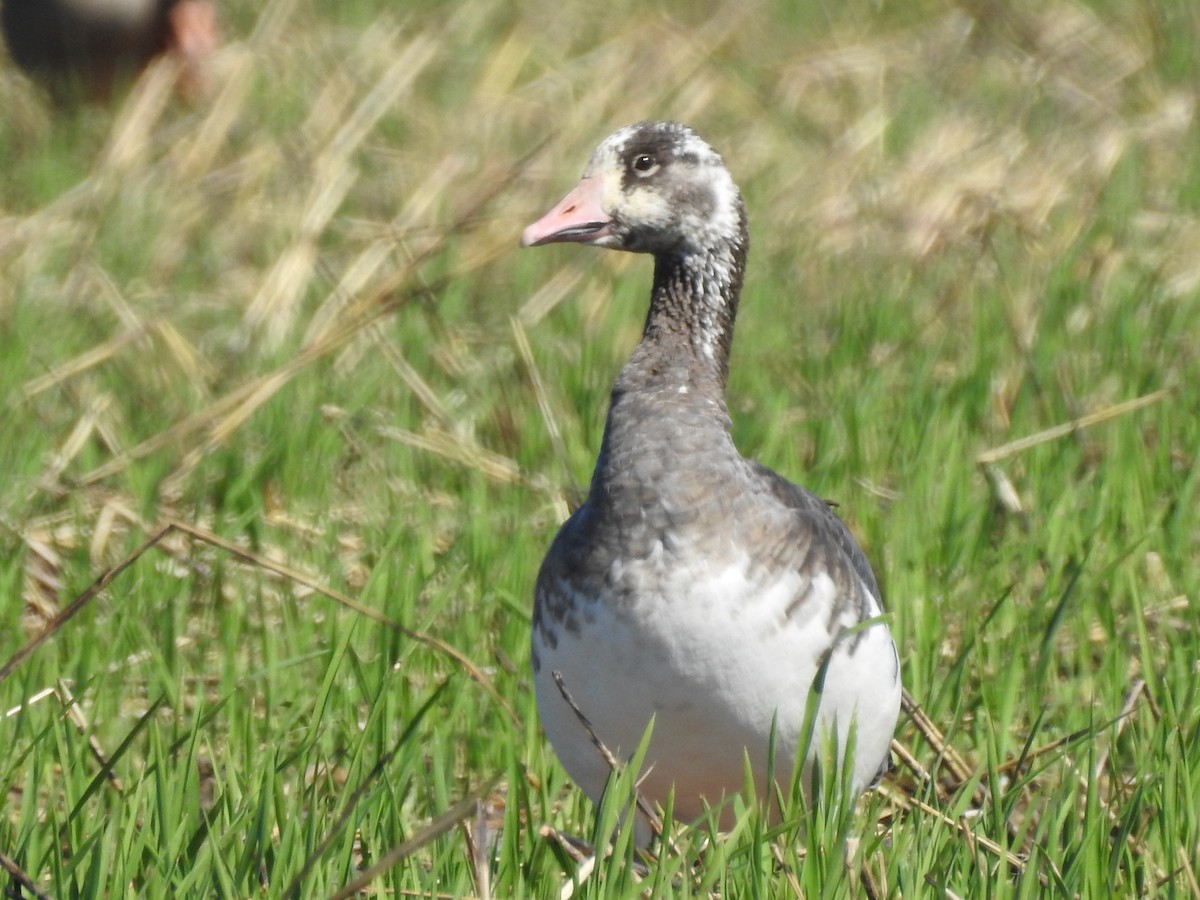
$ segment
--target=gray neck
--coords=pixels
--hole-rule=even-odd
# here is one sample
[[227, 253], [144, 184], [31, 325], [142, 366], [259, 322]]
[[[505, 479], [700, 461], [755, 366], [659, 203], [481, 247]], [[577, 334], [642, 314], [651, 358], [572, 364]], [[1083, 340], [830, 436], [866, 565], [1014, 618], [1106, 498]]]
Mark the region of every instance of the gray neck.
[[615, 381], [603, 442], [592, 484], [593, 501], [612, 500], [631, 490], [642, 508], [653, 497], [680, 493], [696, 470], [736, 458], [724, 396], [735, 319], [744, 270], [747, 241], [744, 220], [737, 239], [723, 241], [703, 254], [657, 254], [652, 299], [641, 342]]
[[618, 380], [617, 389], [644, 390], [667, 386], [661, 383], [664, 377], [700, 390], [707, 399], [723, 402], [736, 316], [748, 249], [748, 239], [744, 215], [739, 208], [739, 232], [731, 238], [723, 238], [704, 250], [665, 252], [656, 255], [651, 302], [641, 341]]

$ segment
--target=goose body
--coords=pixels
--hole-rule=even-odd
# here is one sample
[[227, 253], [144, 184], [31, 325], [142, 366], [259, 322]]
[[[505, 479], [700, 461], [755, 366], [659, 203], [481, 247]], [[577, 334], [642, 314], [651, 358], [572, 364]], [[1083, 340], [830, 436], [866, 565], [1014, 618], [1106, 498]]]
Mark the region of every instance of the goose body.
[[[721, 158], [690, 129], [671, 122], [643, 122], [618, 130], [596, 149], [578, 186], [521, 236], [525, 246], [568, 241], [653, 254], [655, 263], [651, 303], [641, 342], [615, 381], [602, 444], [587, 499], [561, 527], [541, 567], [535, 589], [531, 653], [539, 711], [545, 732], [566, 770], [594, 801], [602, 794], [609, 770], [553, 679], [556, 672], [599, 739], [620, 759], [633, 754], [651, 720], [655, 721], [640, 791], [662, 805], [673, 787], [676, 818], [689, 821], [743, 789], [746, 755], [763, 794], [773, 727], [777, 735], [775, 770], [785, 783], [798, 757], [807, 765], [823, 740], [836, 739], [843, 757], [853, 728], [853, 757], [844, 758], [855, 792], [863, 790], [886, 766], [900, 701], [899, 661], [870, 566], [847, 528], [821, 499], [736, 451], [724, 397], [729, 354], [748, 245], [743, 200]], [[806, 742], [803, 730], [811, 695], [817, 706], [818, 739]]]
[[204, 60], [214, 50], [217, 40], [216, 15], [213, 0], [1, 0], [0, 25], [12, 59], [30, 75], [50, 88], [60, 98], [79, 96], [95, 99], [105, 99], [122, 79], [134, 75], [159, 54], [170, 54], [179, 59], [184, 90], [199, 90]]

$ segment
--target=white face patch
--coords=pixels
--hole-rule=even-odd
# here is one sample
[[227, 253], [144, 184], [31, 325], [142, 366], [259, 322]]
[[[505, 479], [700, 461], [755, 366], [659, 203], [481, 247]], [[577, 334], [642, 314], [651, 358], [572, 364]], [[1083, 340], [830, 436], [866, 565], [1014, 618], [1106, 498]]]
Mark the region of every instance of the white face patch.
[[692, 270], [691, 281], [705, 288], [695, 294], [698, 303], [693, 341], [700, 358], [715, 361], [728, 345], [726, 298], [732, 291], [731, 278], [740, 275], [739, 257], [744, 258], [744, 212], [739, 191], [718, 153], [689, 129], [672, 123], [642, 123], [620, 129], [600, 144], [591, 157], [584, 176], [600, 183], [600, 204], [604, 214], [612, 219], [611, 233], [592, 242], [598, 246], [672, 256], [682, 271]]
[[[598, 178], [602, 181], [602, 209], [616, 221], [615, 235], [595, 241], [595, 245], [646, 252], [674, 249], [701, 251], [716, 246], [741, 232], [741, 204], [739, 192], [720, 156], [704, 141], [684, 126], [641, 124], [623, 127], [600, 144], [590, 159], [583, 176]], [[659, 145], [661, 157], [643, 173], [633, 165], [642, 147], [651, 150]]]

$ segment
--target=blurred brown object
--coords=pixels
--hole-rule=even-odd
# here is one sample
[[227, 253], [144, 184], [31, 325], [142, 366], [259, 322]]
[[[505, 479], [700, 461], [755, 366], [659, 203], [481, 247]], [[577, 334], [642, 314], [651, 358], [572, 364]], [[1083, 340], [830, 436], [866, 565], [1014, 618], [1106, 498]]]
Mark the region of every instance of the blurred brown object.
[[217, 46], [216, 10], [212, 0], [0, 0], [0, 25], [12, 59], [34, 79], [44, 84], [58, 100], [106, 100], [118, 85], [135, 76], [159, 55], [169, 55], [179, 62], [179, 89], [186, 95], [194, 95], [204, 90], [206, 61]]

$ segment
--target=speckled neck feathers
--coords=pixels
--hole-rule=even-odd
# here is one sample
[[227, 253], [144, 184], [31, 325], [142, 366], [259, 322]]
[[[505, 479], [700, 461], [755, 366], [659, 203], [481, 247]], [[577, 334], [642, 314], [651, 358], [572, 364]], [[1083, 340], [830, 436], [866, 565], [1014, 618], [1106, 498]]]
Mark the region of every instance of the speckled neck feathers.
[[[656, 255], [652, 299], [643, 334], [643, 341], [630, 363], [638, 374], [665, 365], [665, 355], [686, 354], [699, 375], [701, 371], [713, 374], [717, 391], [722, 395], [726, 384], [735, 321], [745, 268], [748, 240], [744, 211], [738, 197], [737, 232], [718, 236], [713, 246], [687, 253], [665, 252]], [[698, 378], [703, 385], [709, 379]]]
[[652, 295], [642, 339], [614, 383], [605, 432], [593, 479], [591, 502], [608, 507], [634, 504], [645, 523], [658, 517], [666, 507], [677, 508], [686, 501], [695, 505], [701, 485], [710, 497], [714, 494], [706, 479], [696, 480], [697, 469], [709, 469], [715, 464], [740, 465], [742, 461], [732, 441], [725, 394], [731, 346], [748, 245], [744, 215], [738, 198], [737, 230], [701, 250], [666, 251], [656, 254]]

